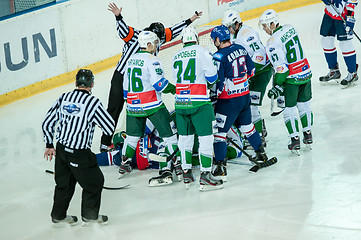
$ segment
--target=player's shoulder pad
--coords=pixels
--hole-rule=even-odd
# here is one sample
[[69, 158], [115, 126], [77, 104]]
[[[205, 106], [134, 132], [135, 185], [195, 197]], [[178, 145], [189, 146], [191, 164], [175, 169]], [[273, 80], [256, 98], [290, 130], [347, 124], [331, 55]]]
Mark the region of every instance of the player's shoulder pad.
[[223, 54], [222, 54], [218, 52], [213, 54], [213, 59], [217, 61], [221, 61], [222, 57], [223, 59]]

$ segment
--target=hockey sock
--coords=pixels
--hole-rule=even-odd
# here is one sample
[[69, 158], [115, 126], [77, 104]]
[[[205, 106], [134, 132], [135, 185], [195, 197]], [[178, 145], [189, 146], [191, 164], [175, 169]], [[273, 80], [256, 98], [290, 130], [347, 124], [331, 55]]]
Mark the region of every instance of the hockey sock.
[[290, 137], [294, 137], [299, 135], [298, 116], [297, 118], [296, 106], [292, 107], [286, 107], [284, 111], [284, 121]]
[[330, 36], [327, 37], [322, 37], [322, 38], [321, 42], [323, 47], [325, 58], [327, 62], [328, 66], [329, 69], [333, 69], [336, 68], [337, 64], [337, 51], [334, 42], [336, 37]]
[[222, 161], [226, 158], [227, 150], [226, 137], [226, 133], [222, 132], [223, 133], [218, 133], [214, 134], [214, 143], [213, 145], [214, 149], [215, 161]]
[[263, 128], [263, 124], [260, 112], [258, 108], [259, 107], [255, 105], [251, 105], [251, 110], [252, 120], [253, 124], [254, 122], [255, 128], [259, 133], [261, 133]]
[[298, 101], [297, 106], [299, 113], [303, 130], [304, 131], [310, 130], [313, 124], [313, 113], [310, 107], [310, 101], [306, 101], [308, 102], [299, 102]]
[[214, 137], [213, 135], [209, 135], [207, 136], [200, 136], [198, 137], [199, 143], [199, 150], [200, 170], [203, 171], [211, 171], [212, 162], [213, 156], [213, 147], [212, 143], [214, 142]]
[[136, 148], [137, 145], [140, 138], [141, 137], [130, 136], [128, 135], [125, 140], [124, 143], [124, 145], [122, 151], [122, 155], [128, 157], [128, 158], [132, 158], [135, 152]]
[[356, 72], [356, 53], [355, 49], [351, 40], [346, 40], [344, 41], [340, 41], [340, 47], [342, 51], [343, 57], [347, 67], [347, 69], [349, 73], [353, 73]]
[[182, 168], [185, 169], [191, 169], [192, 167], [192, 150], [194, 142], [194, 135], [179, 135], [178, 147], [179, 147], [181, 154]]
[[259, 150], [259, 148], [262, 144], [262, 139], [261, 141], [260, 135], [258, 131], [257, 132], [253, 123], [252, 123], [248, 125], [242, 125], [241, 127], [241, 131], [245, 136], [248, 140], [252, 147], [255, 151]]

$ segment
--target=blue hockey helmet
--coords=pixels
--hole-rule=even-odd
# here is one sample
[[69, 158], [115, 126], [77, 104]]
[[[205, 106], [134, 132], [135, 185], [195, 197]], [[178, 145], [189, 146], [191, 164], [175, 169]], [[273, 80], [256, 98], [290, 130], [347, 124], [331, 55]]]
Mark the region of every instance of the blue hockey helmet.
[[211, 37], [214, 43], [214, 40], [215, 42], [217, 37], [218, 37], [220, 42], [222, 42], [230, 39], [230, 33], [229, 29], [225, 26], [223, 25], [219, 25], [212, 29], [211, 33]]

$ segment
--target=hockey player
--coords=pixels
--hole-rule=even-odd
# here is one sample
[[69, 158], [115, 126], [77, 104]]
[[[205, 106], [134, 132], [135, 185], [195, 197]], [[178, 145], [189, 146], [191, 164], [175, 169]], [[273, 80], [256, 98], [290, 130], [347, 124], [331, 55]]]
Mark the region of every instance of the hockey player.
[[307, 59], [302, 48], [300, 40], [296, 30], [290, 25], [281, 26], [278, 19], [278, 15], [272, 8], [264, 12], [259, 19], [259, 25], [267, 34], [271, 36], [267, 43], [266, 51], [275, 71], [274, 84], [273, 88], [269, 90], [268, 97], [276, 99], [283, 92], [285, 99], [284, 119], [291, 141], [288, 146], [289, 150], [293, 151], [299, 155], [300, 144], [299, 133], [297, 109], [300, 117], [304, 135], [303, 142], [310, 147], [312, 140], [311, 127], [313, 123], [313, 114], [310, 107], [312, 94], [311, 89], [311, 81], [312, 73]]
[[259, 34], [249, 26], [244, 25], [238, 12], [233, 10], [229, 10], [224, 13], [222, 20], [222, 24], [229, 28], [231, 35], [231, 42], [243, 46], [247, 51], [255, 66], [255, 75], [248, 80], [251, 99], [251, 107], [252, 121], [254, 124], [256, 129], [261, 135], [262, 141], [265, 147], [265, 126], [263, 126], [263, 120], [258, 107], [262, 105], [262, 101], [268, 84], [272, 76], [273, 72], [272, 67], [266, 53], [266, 50], [259, 37]]
[[161, 98], [161, 93], [175, 93], [175, 86], [171, 84], [168, 80], [164, 78], [164, 73], [161, 64], [158, 59], [154, 54], [157, 50], [158, 45], [160, 41], [156, 34], [150, 31], [144, 31], [139, 34], [138, 39], [141, 51], [139, 51], [128, 60], [125, 70], [124, 92], [124, 96], [127, 100], [126, 127], [127, 139], [126, 137], [122, 151], [122, 162], [119, 169], [120, 178], [131, 172], [132, 169], [130, 165], [131, 159], [135, 153], [137, 144], [139, 139], [144, 133], [147, 118], [151, 121], [159, 133], [166, 143], [171, 153], [177, 148], [177, 137], [173, 132], [170, 125], [171, 120], [168, 112]]
[[356, 52], [352, 42], [354, 25], [355, 25], [354, 10], [359, 0], [321, 0], [326, 4], [323, 18], [320, 29], [320, 34], [322, 37], [322, 44], [326, 61], [330, 70], [328, 74], [319, 78], [320, 82], [327, 82], [331, 80], [337, 80], [341, 78], [341, 74], [339, 70], [339, 65], [337, 61], [337, 51], [335, 45], [335, 36], [337, 36], [344, 60], [347, 67], [348, 75], [341, 81], [341, 85], [346, 87], [358, 80], [357, 70], [358, 66], [356, 62]]
[[[115, 14], [117, 31], [119, 36], [125, 43], [122, 51], [122, 55], [116, 67], [111, 81], [111, 85], [109, 95], [107, 111], [110, 113], [114, 120], [116, 126], [120, 114], [123, 108], [124, 101], [123, 90], [123, 82], [125, 71], [125, 66], [129, 58], [139, 50], [140, 48], [138, 41], [138, 36], [142, 30], [139, 30], [127, 25], [122, 16], [122, 7], [118, 8], [115, 3], [110, 3], [108, 6], [108, 10]], [[160, 40], [160, 41], [157, 47], [155, 55], [159, 52], [161, 45], [172, 40], [178, 36], [184, 28], [202, 16], [202, 12], [196, 12], [193, 16], [174, 25], [166, 29], [163, 24], [159, 22], [151, 23], [145, 30], [155, 32]], [[101, 138], [100, 151], [108, 151], [111, 145], [111, 137], [103, 134]]]
[[226, 175], [226, 166], [225, 162], [227, 149], [226, 140], [226, 135], [233, 124], [240, 129], [256, 152], [256, 161], [262, 162], [268, 160], [264, 150], [260, 136], [251, 120], [250, 99], [248, 79], [254, 75], [255, 68], [252, 60], [245, 49], [241, 45], [235, 44], [231, 44], [230, 39], [230, 32], [228, 28], [223, 25], [214, 28], [211, 33], [211, 37], [218, 50], [213, 56], [213, 58], [217, 64], [218, 68], [218, 74], [219, 82], [216, 83], [216, 88], [218, 92], [218, 98], [215, 107], [217, 126], [218, 130], [214, 135], [214, 151], [216, 167], [213, 172], [215, 176]]
[[199, 156], [201, 176], [200, 177], [200, 191], [219, 189], [223, 187], [223, 182], [213, 177], [211, 173], [212, 168], [213, 146], [213, 132], [214, 112], [210, 100], [207, 85], [214, 84], [217, 79], [217, 70], [212, 60], [212, 57], [208, 50], [198, 45], [198, 34], [193, 27], [187, 27], [182, 32], [182, 40], [184, 47], [175, 54], [173, 58], [173, 76], [176, 81], [176, 95], [175, 102], [176, 116], [179, 139], [178, 143], [181, 154], [182, 167], [184, 172], [183, 179], [187, 189], [195, 181], [192, 171], [192, 150], [194, 142], [194, 134], [198, 135], [199, 145]]

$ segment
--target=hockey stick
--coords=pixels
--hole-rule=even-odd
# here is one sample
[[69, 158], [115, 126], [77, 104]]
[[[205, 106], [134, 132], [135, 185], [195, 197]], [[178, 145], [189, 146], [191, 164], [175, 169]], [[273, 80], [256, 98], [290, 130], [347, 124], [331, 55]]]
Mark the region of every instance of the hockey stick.
[[[330, 4], [334, 10], [342, 20], [346, 27], [346, 20], [344, 18], [339, 12], [336, 7], [332, 4]], [[352, 28], [352, 31], [358, 40], [361, 42], [361, 39], [360, 38]]]
[[252, 167], [249, 171], [255, 173], [261, 168], [267, 167], [272, 165], [278, 162], [276, 157], [273, 157], [264, 162], [260, 163], [256, 162], [253, 158], [236, 143], [230, 138], [227, 137], [228, 140], [238, 149], [253, 163], [256, 164], [256, 165]]
[[280, 111], [276, 112], [272, 112], [271, 115], [272, 116], [277, 116], [283, 112], [284, 110], [284, 109], [283, 107]]
[[149, 153], [148, 155], [148, 159], [152, 161], [161, 162], [168, 162], [173, 159], [175, 155], [179, 150], [178, 146], [175, 151], [170, 155], [166, 157], [165, 156], [161, 156], [153, 153]]
[[[126, 185], [119, 187], [109, 187], [103, 186], [103, 189], [110, 190], [117, 190], [124, 189], [130, 187], [130, 184], [126, 184]], [[55, 175], [55, 172], [50, 170], [45, 170], [45, 172], [51, 174]]]

